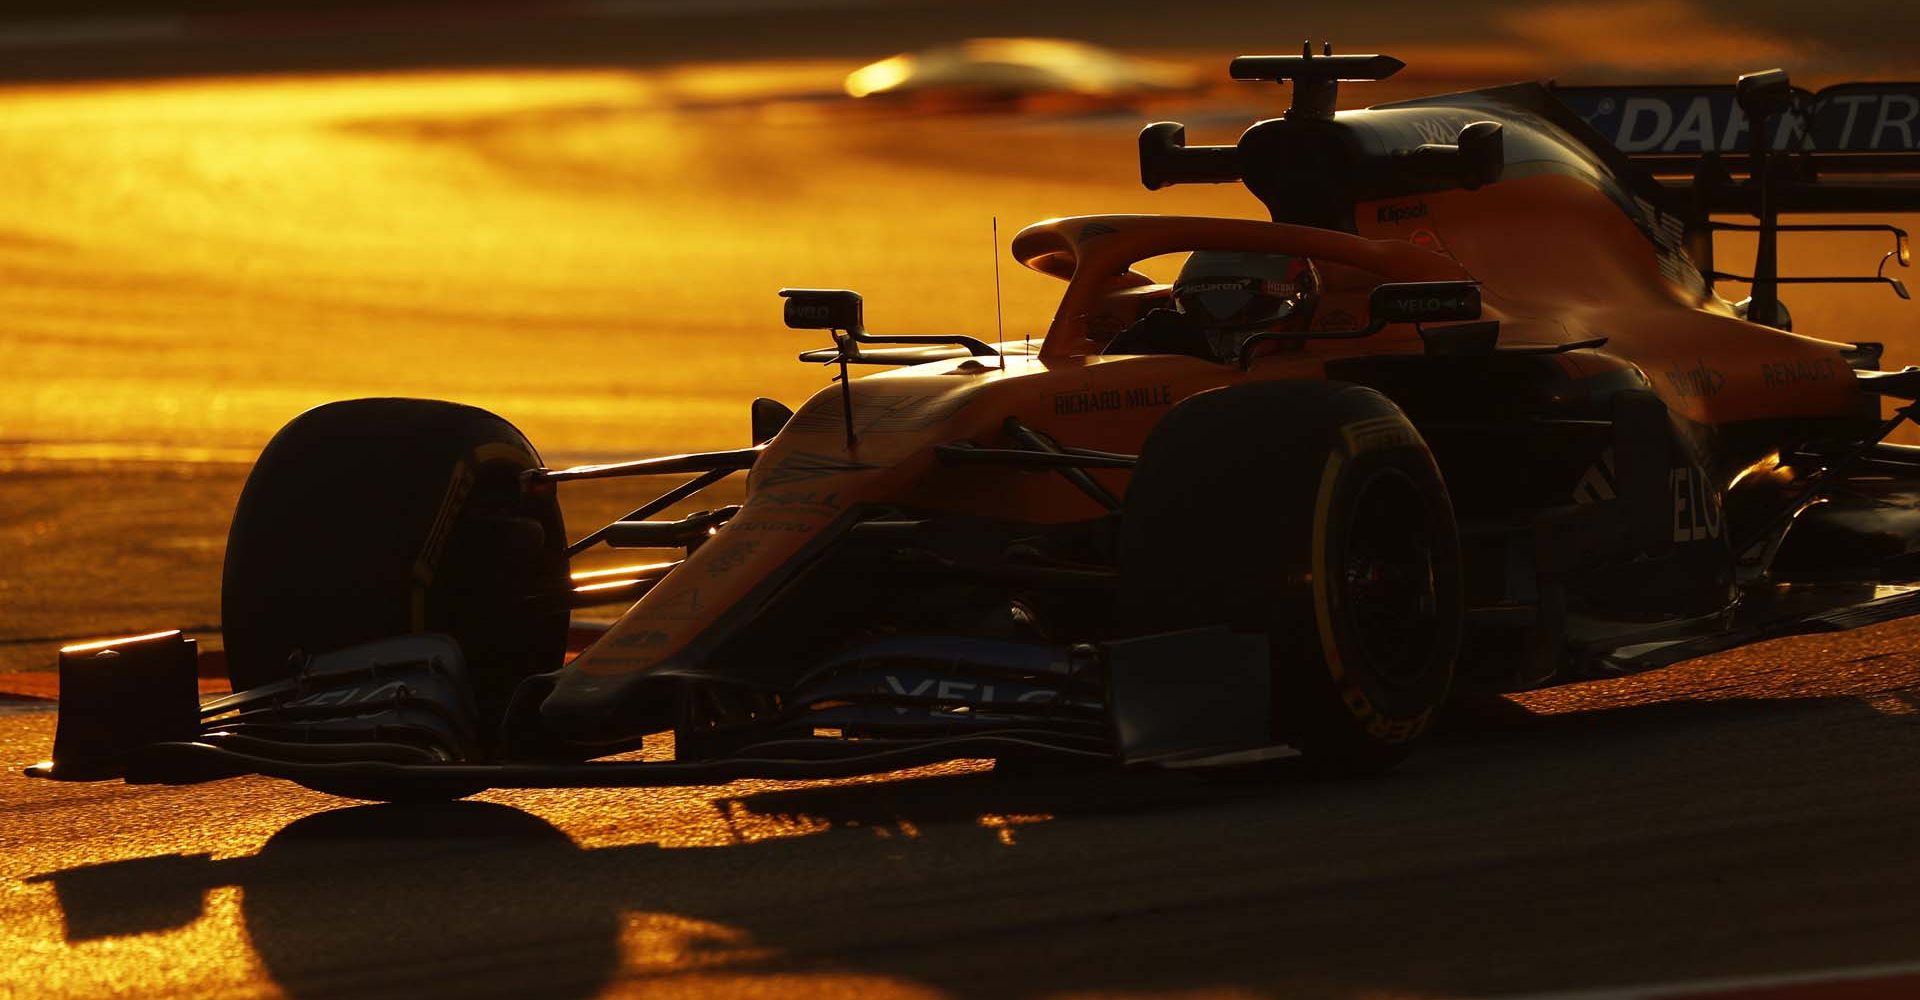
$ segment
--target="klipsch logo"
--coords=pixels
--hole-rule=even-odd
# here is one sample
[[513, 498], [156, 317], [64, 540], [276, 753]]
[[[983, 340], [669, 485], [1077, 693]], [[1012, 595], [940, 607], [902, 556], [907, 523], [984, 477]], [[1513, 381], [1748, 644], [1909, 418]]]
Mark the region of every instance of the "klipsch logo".
[[1428, 207], [1423, 200], [1410, 203], [1404, 203], [1380, 206], [1377, 210], [1376, 221], [1382, 224], [1397, 224], [1413, 220], [1425, 218], [1428, 214]]

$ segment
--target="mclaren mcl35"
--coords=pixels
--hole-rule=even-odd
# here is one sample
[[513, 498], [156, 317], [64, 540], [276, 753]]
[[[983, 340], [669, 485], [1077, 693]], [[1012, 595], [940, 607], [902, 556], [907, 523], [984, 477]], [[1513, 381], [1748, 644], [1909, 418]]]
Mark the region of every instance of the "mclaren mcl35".
[[[553, 470], [509, 423], [471, 406], [406, 398], [341, 401], [300, 414], [270, 442], [250, 475], [232, 522], [223, 586], [224, 654], [233, 694], [200, 700], [194, 643], [173, 631], [64, 649], [61, 712], [49, 778], [181, 783], [258, 773], [345, 795], [383, 799], [456, 797], [487, 787], [635, 786], [854, 775], [959, 758], [1060, 765], [1192, 765], [1291, 755], [1332, 771], [1374, 771], [1401, 760], [1453, 698], [1633, 672], [1784, 633], [1846, 628], [1920, 612], [1920, 450], [1886, 441], [1920, 397], [1920, 370], [1880, 371], [1880, 346], [1845, 331], [1793, 331], [1781, 288], [1817, 280], [1882, 284], [1905, 297], [1906, 234], [1889, 225], [1782, 224], [1781, 215], [1920, 211], [1919, 84], [1848, 84], [1809, 94], [1776, 69], [1724, 86], [1569, 88], [1527, 83], [1336, 113], [1337, 84], [1392, 75], [1397, 59], [1312, 52], [1234, 59], [1235, 78], [1291, 83], [1292, 106], [1223, 147], [1186, 146], [1180, 124], [1150, 124], [1139, 137], [1144, 184], [1244, 183], [1271, 220], [1138, 216], [1052, 218], [1011, 241], [1017, 262], [1065, 282], [1059, 306], [1039, 343], [869, 333], [855, 292], [783, 290], [786, 324], [829, 333], [832, 345], [803, 355], [841, 375], [797, 409], [754, 400], [751, 442], [740, 449]], [[558, 496], [581, 479], [686, 477], [617, 522], [569, 540]], [[1873, 275], [1781, 276], [1777, 242], [1811, 230], [1851, 230], [1888, 248]], [[670, 551], [621, 577], [574, 580], [568, 561], [596, 545]], [[744, 503], [658, 518], [734, 473], [746, 474]], [[1744, 276], [1717, 269], [1715, 234], [1751, 232], [1759, 257]], [[596, 604], [625, 607], [612, 625], [583, 636], [570, 615]], [[1189, 253], [1179, 282], [1155, 283], [1134, 264]], [[669, 732], [674, 758], [603, 760]]]

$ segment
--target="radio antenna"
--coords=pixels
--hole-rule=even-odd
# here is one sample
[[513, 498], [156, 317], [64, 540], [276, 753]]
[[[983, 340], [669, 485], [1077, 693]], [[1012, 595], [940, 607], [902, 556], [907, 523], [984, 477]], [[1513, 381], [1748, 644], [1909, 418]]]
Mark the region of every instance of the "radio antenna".
[[[997, 229], [997, 215], [991, 217], [992, 233], [992, 257], [994, 269], [996, 308], [996, 318], [997, 340], [1001, 347], [999, 351], [1002, 371], [1006, 368], [1004, 348], [1005, 339]], [[1030, 354], [1030, 330], [1027, 335], [1027, 349]]]

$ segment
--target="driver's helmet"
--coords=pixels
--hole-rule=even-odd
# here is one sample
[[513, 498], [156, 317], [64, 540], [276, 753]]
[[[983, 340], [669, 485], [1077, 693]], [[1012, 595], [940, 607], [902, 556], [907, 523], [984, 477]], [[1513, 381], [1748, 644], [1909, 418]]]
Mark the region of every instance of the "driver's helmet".
[[1285, 326], [1298, 329], [1309, 319], [1319, 296], [1320, 281], [1310, 258], [1280, 254], [1227, 251], [1198, 251], [1191, 253], [1170, 290], [1173, 308], [1210, 332], [1248, 333]]

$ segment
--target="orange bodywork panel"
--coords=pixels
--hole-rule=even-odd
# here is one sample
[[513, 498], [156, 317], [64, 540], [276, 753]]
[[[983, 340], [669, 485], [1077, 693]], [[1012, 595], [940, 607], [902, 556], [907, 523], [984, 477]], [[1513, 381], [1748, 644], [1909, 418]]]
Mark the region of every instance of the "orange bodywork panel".
[[1767, 418], [1839, 415], [1857, 411], [1862, 395], [1840, 353], [1846, 345], [1745, 322], [1717, 297], [1689, 290], [1624, 212], [1601, 191], [1573, 176], [1542, 174], [1499, 183], [1474, 191], [1459, 190], [1360, 204], [1356, 214], [1362, 234], [1421, 243], [1458, 262], [1482, 288], [1489, 316], [1503, 319], [1501, 342], [1565, 343], [1606, 337], [1605, 350], [1640, 367], [1671, 410], [1698, 424], [1717, 425]]
[[[1071, 446], [1135, 454], [1168, 408], [1196, 393], [1249, 380], [1324, 378], [1328, 360], [1364, 355], [1423, 352], [1423, 340], [1410, 325], [1394, 325], [1369, 338], [1312, 340], [1257, 357], [1247, 371], [1185, 356], [1101, 356], [1103, 343], [1160, 292], [1130, 265], [1150, 257], [1203, 248], [1309, 255], [1329, 278], [1313, 326], [1326, 330], [1364, 323], [1368, 290], [1384, 281], [1473, 280], [1482, 285], [1485, 319], [1499, 321], [1502, 345], [1565, 345], [1605, 338], [1604, 351], [1637, 366], [1673, 412], [1699, 425], [1717, 425], [1764, 418], [1856, 414], [1863, 399], [1837, 344], [1746, 323], [1715, 297], [1686, 287], [1617, 203], [1576, 177], [1538, 173], [1489, 186], [1358, 205], [1358, 234], [1249, 220], [1099, 215], [1051, 220], [1026, 228], [1011, 244], [1016, 260], [1069, 282], [1037, 357], [936, 362], [859, 378], [850, 387], [857, 442], [848, 447], [841, 387], [829, 385], [807, 402], [756, 461], [743, 509], [566, 668], [557, 692], [575, 706], [608, 701], [634, 675], [699, 670], [692, 647], [723, 618], [748, 621], [777, 593], [782, 580], [857, 504], [882, 503], [920, 510], [968, 512], [1046, 523], [1092, 518], [1105, 511], [1055, 474], [944, 464], [933, 449], [954, 442], [1009, 447], [1002, 426], [1010, 416]], [[1116, 493], [1124, 492], [1125, 472], [1096, 474]], [[1562, 362], [1578, 370], [1580, 352], [1568, 352]]]

